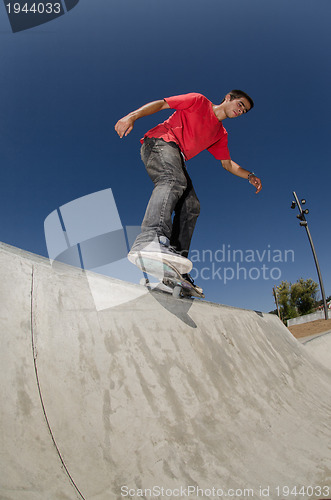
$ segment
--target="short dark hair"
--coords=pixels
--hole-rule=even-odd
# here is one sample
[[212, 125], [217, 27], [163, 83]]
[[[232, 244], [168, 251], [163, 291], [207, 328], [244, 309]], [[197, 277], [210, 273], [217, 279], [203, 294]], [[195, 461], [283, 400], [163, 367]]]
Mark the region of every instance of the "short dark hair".
[[[252, 98], [245, 92], [241, 90], [236, 89], [231, 91], [227, 93], [230, 94], [230, 100], [238, 99], [242, 98], [242, 97], [247, 99], [250, 104], [250, 108], [251, 110], [254, 106], [254, 102]], [[224, 98], [222, 102], [224, 102], [225, 99]], [[248, 109], [247, 112], [249, 111]]]

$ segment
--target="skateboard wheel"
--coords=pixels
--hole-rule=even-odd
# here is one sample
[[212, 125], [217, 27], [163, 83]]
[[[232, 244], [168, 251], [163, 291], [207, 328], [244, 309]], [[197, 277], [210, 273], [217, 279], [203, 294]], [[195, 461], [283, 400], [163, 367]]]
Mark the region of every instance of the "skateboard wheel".
[[176, 298], [180, 298], [181, 296], [182, 287], [178, 285], [174, 287], [173, 292], [173, 297]]

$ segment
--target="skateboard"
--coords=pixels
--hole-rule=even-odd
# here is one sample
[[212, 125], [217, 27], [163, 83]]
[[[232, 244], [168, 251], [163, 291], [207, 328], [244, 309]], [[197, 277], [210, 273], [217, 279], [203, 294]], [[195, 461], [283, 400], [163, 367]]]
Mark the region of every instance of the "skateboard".
[[[162, 283], [172, 289], [172, 294], [174, 298], [189, 297], [194, 297], [205, 298], [203, 292], [200, 293], [195, 286], [185, 279], [182, 276], [173, 264], [164, 259], [159, 259], [151, 257], [143, 257], [139, 256], [135, 263], [145, 274], [149, 274], [157, 278]], [[149, 286], [149, 280], [145, 275], [145, 286]]]

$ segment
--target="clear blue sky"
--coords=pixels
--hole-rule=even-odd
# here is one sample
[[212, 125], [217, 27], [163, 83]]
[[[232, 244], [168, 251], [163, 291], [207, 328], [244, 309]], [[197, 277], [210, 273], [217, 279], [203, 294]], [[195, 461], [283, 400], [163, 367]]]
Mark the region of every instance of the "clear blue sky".
[[[12, 34], [4, 5], [0, 3], [0, 139], [1, 173], [0, 193], [1, 241], [47, 257], [43, 225], [46, 217], [58, 207], [82, 196], [108, 188], [113, 190], [123, 226], [140, 224], [152, 187], [139, 157], [140, 139], [144, 132], [169, 116], [167, 111], [138, 121], [129, 137], [120, 140], [114, 131], [114, 124], [123, 115], [149, 101], [186, 92], [201, 92], [217, 105], [229, 89], [241, 88], [255, 99], [255, 110], [240, 119], [225, 122], [232, 158], [246, 169], [253, 170], [263, 181], [263, 191], [257, 196], [249, 183], [226, 172], [207, 151], [187, 163], [202, 209], [191, 248], [202, 262], [195, 264], [198, 283], [205, 289], [207, 300], [266, 312], [275, 308], [271, 288], [284, 280], [294, 282], [301, 277], [318, 279], [305, 231], [296, 220], [297, 211], [290, 210], [293, 190], [308, 200], [308, 220], [322, 270], [326, 294], [331, 295], [330, 234], [331, 143], [330, 138], [330, 21], [331, 0], [159, 0], [93, 1], [81, 0], [76, 7], [61, 17], [35, 28]], [[237, 264], [232, 257], [220, 263], [223, 248], [237, 251], [237, 260], [248, 255], [256, 262], [238, 262], [245, 270], [237, 275]], [[228, 281], [224, 284], [224, 267], [228, 268]]]

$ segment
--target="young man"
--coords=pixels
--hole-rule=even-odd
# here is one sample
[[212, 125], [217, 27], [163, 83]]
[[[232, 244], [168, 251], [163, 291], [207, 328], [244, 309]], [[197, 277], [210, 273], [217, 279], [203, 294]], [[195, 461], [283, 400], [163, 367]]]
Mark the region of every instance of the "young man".
[[192, 93], [167, 98], [149, 103], [121, 118], [115, 125], [115, 130], [122, 139], [132, 131], [136, 119], [170, 108], [176, 110], [167, 120], [148, 131], [141, 140], [141, 156], [154, 187], [142, 224], [142, 232], [136, 239], [128, 256], [129, 260], [133, 262], [140, 256], [155, 254], [161, 255], [174, 264], [187, 280], [192, 265], [187, 258], [194, 229], [200, 210], [200, 205], [184, 162], [206, 149], [217, 159], [221, 161], [223, 168], [235, 175], [249, 181], [256, 189], [257, 194], [262, 188], [260, 179], [250, 172], [241, 167], [231, 159], [227, 144], [227, 133], [222, 123], [226, 118], [236, 118], [245, 114], [254, 106], [253, 100], [243, 91], [233, 90], [227, 94], [219, 106], [211, 103], [204, 95]]

